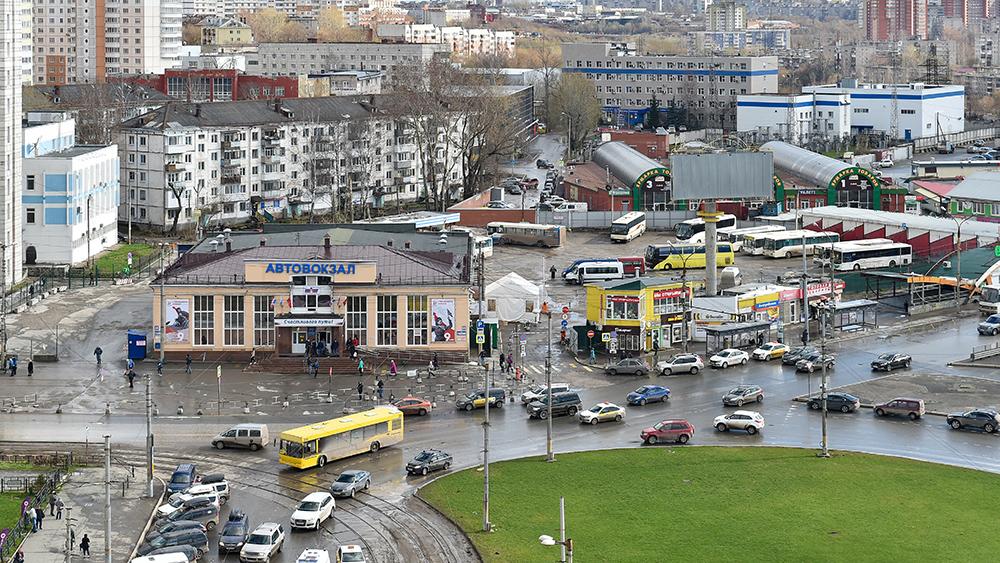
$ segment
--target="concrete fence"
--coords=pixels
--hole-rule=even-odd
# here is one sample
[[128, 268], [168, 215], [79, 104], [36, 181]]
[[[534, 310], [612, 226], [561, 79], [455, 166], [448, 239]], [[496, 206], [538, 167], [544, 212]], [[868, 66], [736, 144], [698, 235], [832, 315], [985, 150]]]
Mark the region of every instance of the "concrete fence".
[[940, 137], [929, 137], [913, 140], [914, 152], [924, 152], [933, 151], [937, 145], [942, 139], [956, 145], [966, 145], [978, 140], [991, 140], [1000, 137], [1000, 128], [996, 127], [981, 128], [983, 129], [969, 130], [956, 133], [946, 134]]
[[[570, 228], [583, 229], [605, 229], [609, 228], [613, 220], [622, 216], [622, 212], [600, 211], [576, 212], [564, 212], [538, 211], [536, 223], [562, 225]], [[677, 223], [697, 216], [695, 211], [646, 211], [647, 230], [668, 231], [672, 230]]]

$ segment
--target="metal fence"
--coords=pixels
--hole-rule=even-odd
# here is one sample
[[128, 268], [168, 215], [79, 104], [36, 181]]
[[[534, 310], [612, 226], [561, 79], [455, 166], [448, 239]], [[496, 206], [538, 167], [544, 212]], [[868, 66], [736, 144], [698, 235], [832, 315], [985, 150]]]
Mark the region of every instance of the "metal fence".
[[[535, 222], [542, 224], [562, 225], [570, 228], [589, 229], [605, 229], [609, 228], [613, 220], [622, 216], [621, 212], [602, 211], [568, 212], [539, 211]], [[696, 211], [680, 210], [676, 211], [646, 211], [647, 230], [653, 230], [664, 231], [673, 230], [675, 225], [679, 222], [696, 217]]]
[[955, 133], [947, 134], [940, 136], [921, 138], [913, 141], [914, 148], [914, 152], [928, 151], [933, 150], [940, 141], [944, 140], [953, 144], [967, 144], [977, 140], [987, 140], [997, 138], [1000, 134], [1000, 128], [996, 127], [988, 127], [980, 129], [971, 130]]
[[[63, 472], [60, 468], [47, 474], [43, 474], [30, 478], [30, 483], [25, 484], [25, 488], [16, 490], [13, 492], [24, 492], [26, 501], [30, 507], [44, 508], [50, 497], [61, 483]], [[16, 551], [21, 544], [24, 537], [31, 532], [32, 525], [25, 517], [21, 517], [15, 522], [2, 524], [9, 527], [8, 535], [0, 549], [0, 562], [10, 561]]]

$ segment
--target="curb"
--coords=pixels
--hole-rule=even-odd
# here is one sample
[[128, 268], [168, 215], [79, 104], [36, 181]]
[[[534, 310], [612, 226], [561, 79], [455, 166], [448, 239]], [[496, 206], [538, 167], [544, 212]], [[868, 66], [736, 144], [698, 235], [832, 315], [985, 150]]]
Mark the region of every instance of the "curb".
[[414, 493], [411, 497], [418, 500], [424, 505], [446, 520], [458, 530], [467, 540], [472, 547], [478, 561], [483, 562], [484, 558], [476, 545], [465, 531], [450, 517], [442, 512], [426, 500], [420, 496], [420, 489], [441, 478], [453, 474], [450, 472], [438, 476], [420, 487]]
[[[940, 411], [932, 411], [926, 410], [925, 415], [939, 416], [947, 418], [948, 414]], [[795, 397], [791, 400], [794, 402], [804, 403], [808, 403], [810, 398], [804, 395]], [[874, 409], [875, 404], [861, 403], [859, 408], [870, 409]]]
[[156, 513], [156, 508], [161, 504], [166, 491], [166, 487], [164, 481], [159, 477], [154, 477], [161, 483], [161, 493], [156, 503], [153, 508], [147, 521], [140, 534], [136, 544], [130, 554], [129, 560], [136, 559], [138, 550], [141, 546], [145, 537], [153, 522], [154, 517]]

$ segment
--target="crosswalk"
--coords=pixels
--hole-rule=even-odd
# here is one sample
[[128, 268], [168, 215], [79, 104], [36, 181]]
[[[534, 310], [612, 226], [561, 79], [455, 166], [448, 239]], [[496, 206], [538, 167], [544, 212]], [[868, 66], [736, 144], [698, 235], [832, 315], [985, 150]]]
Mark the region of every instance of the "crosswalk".
[[[544, 364], [541, 365], [530, 364], [519, 366], [523, 373], [528, 374], [544, 375], [545, 371]], [[588, 372], [594, 372], [595, 370], [590, 366], [581, 364], [577, 364], [571, 367], [575, 369], [581, 369]], [[553, 366], [554, 368], [563, 366]]]

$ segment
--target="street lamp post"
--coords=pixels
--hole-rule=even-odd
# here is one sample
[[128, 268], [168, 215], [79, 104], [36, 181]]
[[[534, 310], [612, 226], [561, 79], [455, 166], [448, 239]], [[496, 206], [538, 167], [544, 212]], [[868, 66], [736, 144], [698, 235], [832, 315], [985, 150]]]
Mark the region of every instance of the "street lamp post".
[[551, 414], [552, 398], [551, 369], [551, 354], [552, 350], [551, 345], [552, 338], [551, 331], [551, 320], [552, 312], [546, 301], [542, 307], [542, 312], [547, 315], [547, 331], [548, 347], [545, 366], [546, 370], [547, 402], [545, 411], [547, 424], [546, 437], [546, 452], [547, 450], [546, 462], [555, 462], [552, 434], [552, 412]]
[[960, 297], [961, 289], [961, 234], [961, 229], [963, 224], [967, 221], [974, 218], [973, 214], [961, 219], [961, 220], [955, 217], [948, 217], [956, 222], [957, 227], [956, 240], [956, 272], [955, 303], [956, 313], [961, 311]]
[[573, 539], [566, 537], [565, 512], [565, 508], [564, 497], [560, 497], [560, 540], [558, 541], [547, 535], [543, 535], [539, 536], [539, 540], [542, 545], [548, 546], [561, 545], [561, 563], [573, 563]]
[[162, 364], [165, 360], [165, 344], [166, 340], [165, 335], [166, 316], [165, 293], [165, 257], [166, 243], [159, 243], [160, 251], [160, 321], [160, 335], [159, 342], [160, 350], [159, 359]]

